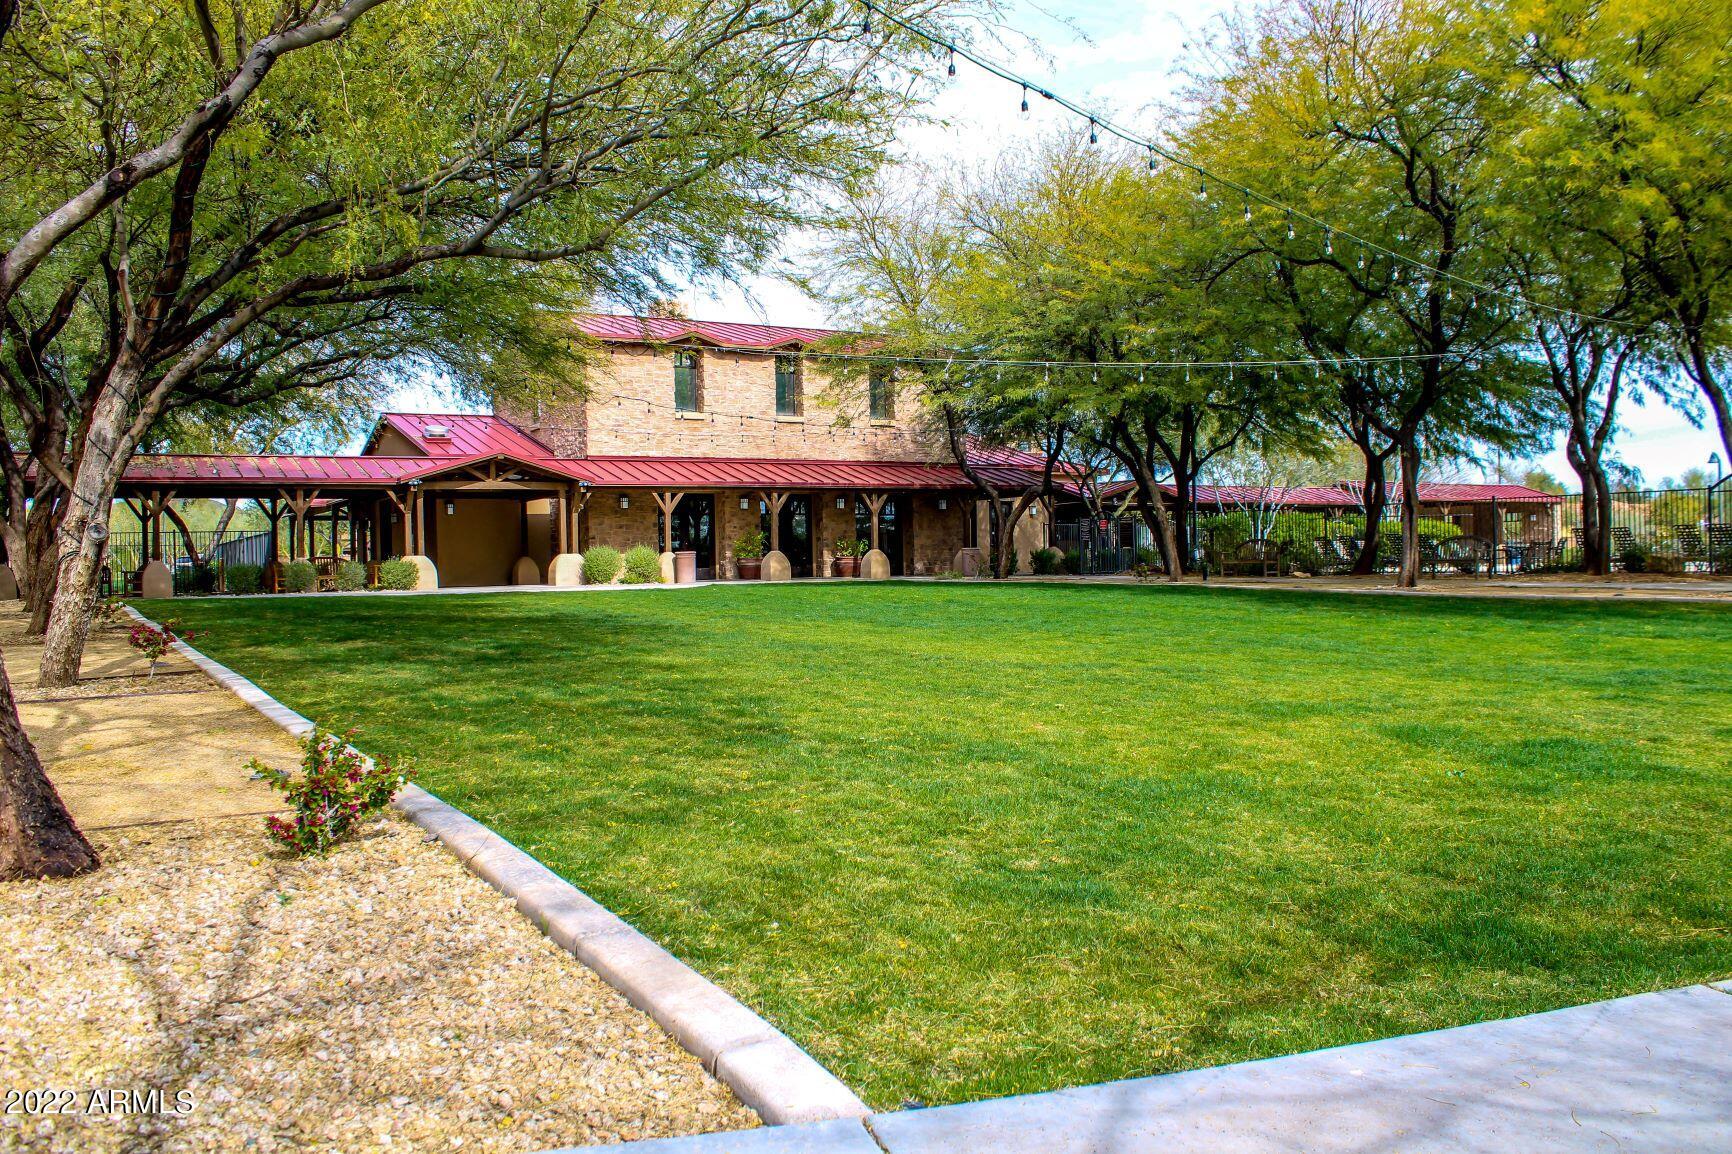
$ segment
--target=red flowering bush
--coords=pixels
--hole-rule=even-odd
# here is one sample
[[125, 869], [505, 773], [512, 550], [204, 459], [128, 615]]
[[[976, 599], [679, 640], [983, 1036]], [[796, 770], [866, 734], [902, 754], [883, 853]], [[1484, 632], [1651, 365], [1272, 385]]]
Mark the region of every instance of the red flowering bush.
[[272, 768], [254, 760], [247, 764], [254, 780], [262, 780], [282, 793], [294, 812], [292, 818], [269, 816], [265, 822], [271, 835], [300, 855], [322, 855], [350, 832], [361, 819], [384, 808], [413, 775], [412, 769], [396, 767], [388, 761], [369, 758], [354, 749], [349, 740], [354, 731], [340, 735], [317, 729], [302, 741], [304, 754], [300, 774]]
[[129, 635], [129, 644], [144, 655], [149, 661], [149, 675], [153, 678], [158, 663], [171, 649], [177, 639], [190, 641], [198, 635], [191, 631], [180, 631], [180, 619], [171, 619], [158, 626], [153, 626], [147, 623], [140, 623], [133, 626]]

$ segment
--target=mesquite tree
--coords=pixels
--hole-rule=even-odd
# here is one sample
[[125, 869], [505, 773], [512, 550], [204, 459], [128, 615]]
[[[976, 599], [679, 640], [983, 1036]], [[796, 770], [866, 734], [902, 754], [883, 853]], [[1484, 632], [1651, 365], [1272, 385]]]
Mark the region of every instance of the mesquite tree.
[[448, 362], [491, 389], [546, 381], [559, 346], [552, 319], [596, 292], [645, 295], [666, 289], [669, 268], [713, 274], [758, 263], [782, 227], [800, 220], [810, 189], [856, 178], [873, 166], [910, 89], [897, 62], [919, 68], [930, 48], [883, 21], [864, 31], [857, 15], [820, 0], [544, 0], [528, 5], [391, 0], [339, 3], [130, 6], [96, 0], [18, 23], [4, 44], [4, 101], [41, 110], [3, 141], [16, 196], [0, 280], [0, 304], [34, 344], [21, 354], [49, 371], [6, 381], [36, 471], [30, 483], [59, 485], [52, 546], [55, 590], [41, 666], [44, 685], [75, 679], [96, 587], [105, 512], [127, 461], [161, 416], [190, 399], [247, 405], [296, 379], [379, 370], [413, 356]]

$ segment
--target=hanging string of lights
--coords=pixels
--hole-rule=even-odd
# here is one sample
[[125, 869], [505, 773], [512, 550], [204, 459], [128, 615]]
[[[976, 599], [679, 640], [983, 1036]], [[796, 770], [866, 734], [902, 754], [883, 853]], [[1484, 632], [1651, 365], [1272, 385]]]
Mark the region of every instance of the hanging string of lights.
[[1358, 268], [1364, 270], [1366, 253], [1384, 257], [1393, 263], [1392, 280], [1399, 284], [1403, 266], [1445, 283], [1446, 296], [1453, 298], [1452, 285], [1514, 305], [1555, 315], [1617, 325], [1632, 324], [1615, 318], [1584, 315], [1570, 309], [1535, 301], [1516, 292], [1439, 268], [1419, 258], [1351, 232], [1226, 176], [1122, 125], [978, 53], [882, 7], [870, 0], [858, 0], [864, 11], [862, 31], [870, 33], [873, 13], [946, 53], [948, 77], [956, 77], [958, 57], [1021, 89], [1021, 112], [1029, 113], [1031, 92], [1087, 122], [1090, 144], [1098, 144], [1103, 133], [1146, 153], [1149, 171], [1155, 172], [1162, 161], [1193, 173], [1198, 177], [1197, 199], [1210, 200], [1210, 183], [1241, 198], [1247, 224], [1253, 223], [1253, 203], [1285, 215], [1287, 240], [1296, 240], [1298, 223], [1320, 229], [1325, 255], [1333, 256], [1337, 241], [1359, 247]]

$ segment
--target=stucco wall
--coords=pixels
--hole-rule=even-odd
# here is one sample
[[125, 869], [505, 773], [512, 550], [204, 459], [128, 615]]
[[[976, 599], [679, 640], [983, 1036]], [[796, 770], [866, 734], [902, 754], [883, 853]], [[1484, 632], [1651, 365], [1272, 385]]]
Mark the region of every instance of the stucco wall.
[[442, 587], [462, 587], [509, 584], [513, 565], [521, 554], [520, 501], [504, 499], [452, 499], [453, 513], [446, 513], [447, 499], [429, 494], [425, 512], [429, 525], [436, 521], [432, 531], [433, 557]]

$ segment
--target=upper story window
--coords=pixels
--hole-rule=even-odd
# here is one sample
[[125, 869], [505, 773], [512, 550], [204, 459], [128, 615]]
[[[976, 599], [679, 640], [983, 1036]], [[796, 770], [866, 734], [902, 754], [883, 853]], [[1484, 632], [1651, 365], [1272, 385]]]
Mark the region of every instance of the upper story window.
[[894, 394], [892, 383], [891, 371], [889, 367], [875, 365], [870, 368], [868, 384], [869, 418], [874, 421], [890, 421], [894, 419]]
[[799, 357], [791, 355], [780, 355], [775, 358], [776, 401], [776, 415], [781, 416], [797, 416], [801, 410], [801, 366]]
[[674, 399], [675, 409], [680, 412], [699, 412], [701, 404], [698, 353], [690, 351], [679, 351], [674, 354]]

